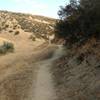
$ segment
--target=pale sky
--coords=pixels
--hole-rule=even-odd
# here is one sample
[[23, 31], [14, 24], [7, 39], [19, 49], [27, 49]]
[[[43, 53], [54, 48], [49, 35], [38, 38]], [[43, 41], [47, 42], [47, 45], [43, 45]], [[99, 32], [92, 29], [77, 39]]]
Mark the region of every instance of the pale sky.
[[40, 15], [56, 18], [58, 18], [57, 11], [58, 13], [59, 7], [60, 6], [62, 5], [63, 6], [67, 3], [68, 3], [69, 0], [0, 0], [0, 10], [6, 10], [15, 12], [30, 13], [36, 15]]

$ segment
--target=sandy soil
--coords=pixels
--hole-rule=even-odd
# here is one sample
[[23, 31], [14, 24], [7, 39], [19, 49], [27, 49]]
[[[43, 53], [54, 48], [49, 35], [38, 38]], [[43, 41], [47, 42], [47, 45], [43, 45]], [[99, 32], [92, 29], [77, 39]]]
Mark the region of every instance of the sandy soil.
[[41, 100], [54, 100], [56, 97], [55, 89], [54, 88], [54, 84], [50, 70], [50, 66], [52, 66], [52, 62], [60, 56], [61, 49], [58, 47], [54, 45], [50, 45], [50, 46], [42, 40], [43, 41], [37, 41], [33, 42], [33, 41], [29, 39], [30, 33], [21, 32], [19, 35], [15, 36], [13, 34], [9, 33], [1, 33], [0, 36], [1, 37], [9, 40], [13, 42], [15, 47], [15, 51], [13, 53], [9, 53], [3, 56], [0, 56], [0, 100]]

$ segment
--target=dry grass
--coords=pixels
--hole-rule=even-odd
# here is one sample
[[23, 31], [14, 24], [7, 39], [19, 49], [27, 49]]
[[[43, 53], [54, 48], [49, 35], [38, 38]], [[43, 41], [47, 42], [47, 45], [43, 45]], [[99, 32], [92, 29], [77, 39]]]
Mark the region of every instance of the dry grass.
[[9, 40], [5, 39], [1, 37], [0, 38], [0, 45], [3, 45], [4, 42], [12, 42]]

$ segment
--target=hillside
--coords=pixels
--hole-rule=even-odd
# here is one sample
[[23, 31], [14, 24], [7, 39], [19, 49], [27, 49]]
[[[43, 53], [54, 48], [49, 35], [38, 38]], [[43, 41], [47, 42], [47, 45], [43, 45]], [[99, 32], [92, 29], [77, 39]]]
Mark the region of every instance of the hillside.
[[54, 80], [56, 80], [55, 82], [56, 92], [58, 96], [56, 97], [59, 97], [55, 100], [100, 100], [100, 41], [95, 39], [96, 38], [91, 38], [83, 45], [79, 47], [75, 47], [68, 49], [67, 47], [65, 55], [60, 58], [61, 59], [56, 60], [51, 68], [51, 69], [53, 76]]
[[60, 45], [65, 42], [63, 38], [59, 39], [57, 38], [56, 42], [58, 42], [55, 44], [51, 43], [50, 45], [49, 42], [49, 36], [55, 35], [54, 34], [54, 30], [55, 22], [57, 21], [56, 19], [48, 18], [43, 16], [39, 16], [26, 14], [17, 13], [4, 11], [0, 11], [0, 100], [100, 100], [100, 42], [99, 38], [98, 41], [94, 36], [90, 38], [85, 42], [81, 44], [78, 44], [66, 46]]
[[100, 1], [98, 0], [69, 0], [69, 3], [66, 3], [65, 6], [61, 6], [61, 7], [58, 14], [60, 18], [60, 21], [56, 24], [56, 28], [55, 28], [58, 38], [62, 38], [65, 40], [66, 54], [56, 61], [54, 63], [55, 66], [52, 66], [51, 70], [53, 75], [54, 80], [56, 80], [55, 82], [56, 90], [58, 97], [56, 100], [100, 100], [100, 18]]
[[[55, 19], [48, 18], [40, 16], [36, 16], [21, 14], [8, 12], [2, 11], [0, 13], [0, 58], [0, 100], [32, 100], [38, 96], [37, 93], [33, 93], [36, 92], [38, 90], [37, 87], [38, 87], [37, 82], [38, 79], [37, 78], [38, 72], [41, 66], [47, 65], [44, 64], [42, 64], [42, 61], [44, 61], [52, 57], [53, 54], [58, 47], [55, 45], [48, 45], [48, 41], [41, 35], [44, 34], [46, 38], [48, 34], [53, 30], [51, 27], [51, 25], [55, 25], [54, 24]], [[51, 80], [51, 75], [49, 74], [49, 70], [48, 70], [44, 67], [44, 73], [43, 72], [40, 76], [43, 74], [45, 73], [47, 77], [42, 77], [44, 81], [49, 79], [48, 78], [48, 76]], [[44, 94], [48, 91], [47, 90], [46, 88], [49, 87], [53, 92], [53, 86], [51, 81], [51, 83], [47, 82], [48, 83], [46, 87], [44, 87]], [[48, 62], [48, 64], [51, 64], [53, 62]], [[44, 95], [39, 94], [40, 95], [44, 98]], [[35, 32], [32, 31], [33, 27], [35, 31]], [[47, 99], [49, 97], [51, 96], [47, 95]], [[41, 85], [39, 85], [39, 86], [41, 90]], [[41, 81], [39, 78], [39, 82]], [[25, 30], [29, 29], [28, 30], [28, 31]], [[13, 51], [10, 50], [12, 49]], [[35, 36], [35, 40], [34, 38]], [[13, 50], [12, 48], [13, 46]], [[46, 70], [46, 74], [45, 72]]]
[[[12, 33], [16, 33], [14, 34], [20, 33], [18, 31], [22, 30], [26, 32], [30, 32], [34, 34], [35, 36], [39, 38], [43, 38], [47, 39], [47, 35], [49, 34], [50, 35], [54, 33], [53, 30], [54, 32], [54, 28], [56, 20], [57, 19], [48, 18], [43, 16], [39, 16], [27, 14], [16, 13], [5, 11], [0, 11], [0, 20], [1, 18], [0, 25], [0, 31], [6, 31]], [[16, 32], [17, 30], [17, 33]]]

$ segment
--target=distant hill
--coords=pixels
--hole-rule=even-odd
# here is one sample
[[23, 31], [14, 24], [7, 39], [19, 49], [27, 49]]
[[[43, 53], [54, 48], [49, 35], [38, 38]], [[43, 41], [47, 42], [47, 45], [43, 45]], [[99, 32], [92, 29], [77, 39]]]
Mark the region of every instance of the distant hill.
[[25, 31], [26, 32], [31, 32], [35, 34], [33, 35], [40, 37], [38, 36], [42, 37], [41, 36], [45, 38], [47, 38], [46, 35], [49, 34], [53, 34], [55, 24], [56, 20], [57, 19], [49, 18], [47, 17], [34, 15], [28, 14], [17, 13], [5, 11], [0, 11], [0, 20], [1, 18], [0, 25], [0, 31], [6, 31], [11, 32], [20, 30], [20, 29]]

